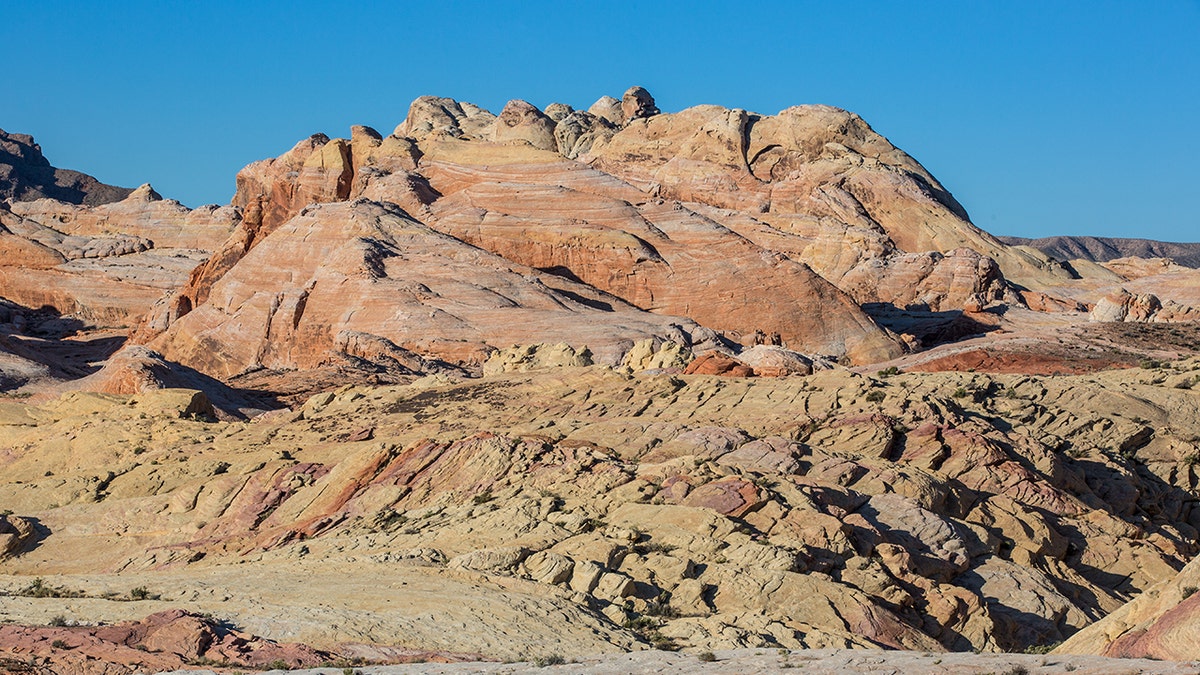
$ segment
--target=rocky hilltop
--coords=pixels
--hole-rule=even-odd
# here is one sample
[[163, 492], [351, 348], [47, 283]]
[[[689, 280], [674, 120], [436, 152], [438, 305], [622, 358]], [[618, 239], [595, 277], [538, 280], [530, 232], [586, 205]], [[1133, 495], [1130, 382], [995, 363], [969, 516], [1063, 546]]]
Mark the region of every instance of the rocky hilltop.
[[915, 160], [850, 112], [812, 104], [767, 115], [709, 105], [668, 113], [637, 86], [584, 108], [511, 101], [497, 114], [451, 98], [419, 97], [391, 133], [353, 126], [347, 139], [316, 135], [238, 172], [232, 204], [189, 209], [145, 186], [118, 194], [83, 180], [76, 196], [25, 187], [33, 176], [58, 176], [28, 137], [3, 136], [35, 173], [7, 173], [0, 225], [0, 620], [0, 666], [102, 674], [220, 664], [229, 668], [488, 658], [541, 660], [648, 649], [900, 649], [932, 652], [1045, 650], [1120, 657], [1194, 658], [1200, 392], [1200, 272], [1157, 257], [1062, 261], [1029, 245], [1010, 245], [972, 225], [965, 208]]
[[[972, 225], [965, 210], [931, 174], [853, 113], [821, 105], [797, 106], [771, 116], [707, 105], [664, 114], [647, 91], [634, 86], [619, 100], [605, 96], [586, 109], [512, 101], [498, 114], [455, 100], [421, 96], [390, 135], [355, 126], [344, 140], [315, 134], [279, 157], [251, 164], [239, 172], [232, 205], [189, 210], [143, 186], [118, 202], [96, 206], [45, 199], [15, 202], [0, 212], [0, 241], [11, 253], [0, 267], [2, 297], [31, 310], [47, 308], [94, 325], [122, 326], [166, 368], [190, 370], [222, 381], [240, 377], [247, 386], [310, 393], [347, 377], [397, 382], [405, 376], [455, 370], [475, 374], [493, 351], [517, 344], [560, 341], [599, 364], [619, 365], [640, 340], [679, 346], [687, 358], [712, 349], [732, 359], [761, 344], [782, 349], [790, 362], [826, 357], [852, 364], [880, 363], [970, 335], [1021, 329], [1042, 337], [1040, 351], [1055, 349], [1030, 312], [1109, 321], [1182, 321], [1197, 315], [1191, 272], [1134, 265], [1083, 268], [1059, 262], [1028, 246], [1009, 246]], [[103, 378], [105, 390], [132, 391], [156, 378], [112, 372]], [[1125, 311], [1093, 311], [1109, 297]]]
[[1193, 268], [1200, 267], [1200, 243], [1163, 242], [1133, 238], [1114, 238], [1079, 236], [1059, 236], [1034, 239], [1002, 236], [1000, 240], [1012, 245], [1033, 247], [1059, 260], [1083, 260], [1093, 262], [1106, 262], [1127, 257], [1150, 258], [1168, 258], [1180, 265]]
[[77, 171], [56, 168], [44, 157], [40, 146], [34, 142], [33, 137], [25, 134], [11, 134], [0, 128], [0, 200], [29, 201], [46, 198], [70, 204], [99, 205], [119, 201], [129, 195], [134, 190], [105, 184], [93, 177]]

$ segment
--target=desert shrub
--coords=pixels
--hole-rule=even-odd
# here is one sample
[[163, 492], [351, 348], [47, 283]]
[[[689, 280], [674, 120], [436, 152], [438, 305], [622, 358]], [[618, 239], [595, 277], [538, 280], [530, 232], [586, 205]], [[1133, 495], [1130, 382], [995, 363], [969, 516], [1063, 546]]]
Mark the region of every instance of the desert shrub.
[[622, 626], [626, 629], [641, 633], [653, 628], [657, 628], [659, 624], [658, 620], [645, 616], [640, 616], [635, 618], [630, 618], [623, 622]]
[[581, 525], [581, 529], [583, 533], [604, 529], [608, 524], [603, 520], [596, 518], [587, 518]]
[[157, 600], [162, 598], [160, 594], [150, 592], [145, 586], [139, 586], [130, 590], [129, 594], [129, 598], [134, 601], [151, 600]]
[[877, 389], [868, 393], [865, 398], [866, 401], [874, 403], [882, 402], [886, 398], [886, 394], [882, 391]]
[[1024, 653], [1029, 654], [1047, 654], [1059, 646], [1062, 642], [1054, 642], [1054, 643], [1043, 645], [1031, 645], [1025, 649]]
[[552, 654], [548, 655], [535, 657], [532, 662], [535, 666], [540, 668], [545, 667], [564, 664], [566, 661], [564, 657], [558, 654]]
[[895, 366], [891, 366], [886, 369], [880, 370], [877, 372], [877, 376], [885, 379], [897, 375], [902, 374], [899, 368]]
[[678, 651], [679, 647], [672, 638], [662, 635], [659, 631], [655, 631], [647, 636], [652, 647], [658, 650], [665, 651]]
[[52, 648], [59, 649], [68, 649], [68, 644], [64, 640], [60, 639], [55, 639], [51, 644]]
[[717, 660], [715, 655], [711, 651], [707, 651], [701, 653], [697, 655], [698, 660], [702, 662], [714, 662]]
[[1181, 590], [1182, 599], [1186, 599], [1190, 597], [1198, 590], [1196, 586], [1184, 586]]
[[660, 599], [647, 602], [646, 608], [644, 614], [647, 616], [670, 618], [674, 618], [679, 615], [678, 611], [669, 605], [669, 599]]
[[966, 389], [962, 387], [958, 387], [952, 394], [953, 398], [959, 399], [967, 397], [968, 393]]
[[56, 587], [48, 585], [40, 577], [34, 579], [29, 585], [17, 592], [17, 595], [25, 597], [44, 598], [74, 598], [83, 597], [83, 593], [60, 587]]
[[65, 616], [60, 615], [56, 615], [49, 621], [49, 626], [56, 627], [64, 627], [68, 625], [68, 621]]
[[483, 504], [492, 501], [494, 497], [490, 491], [486, 491], [473, 496], [473, 503], [477, 505]]
[[632, 547], [635, 552], [641, 555], [646, 555], [650, 553], [659, 553], [668, 554], [677, 548], [675, 545], [661, 542], [645, 542], [636, 544]]

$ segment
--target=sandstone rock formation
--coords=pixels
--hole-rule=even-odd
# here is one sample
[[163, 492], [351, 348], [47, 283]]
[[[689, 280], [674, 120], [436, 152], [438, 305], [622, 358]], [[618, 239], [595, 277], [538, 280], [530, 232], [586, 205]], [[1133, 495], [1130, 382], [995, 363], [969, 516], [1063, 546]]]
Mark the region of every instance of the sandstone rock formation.
[[728, 378], [662, 373], [631, 376], [594, 366], [569, 365], [458, 382], [432, 377], [400, 387], [349, 387], [315, 396], [298, 409], [233, 423], [185, 414], [197, 401], [181, 392], [146, 392], [135, 397], [75, 393], [45, 406], [0, 402], [0, 501], [44, 529], [36, 545], [0, 562], [0, 608], [20, 623], [43, 622], [64, 611], [62, 601], [31, 603], [19, 593], [35, 574], [80, 594], [69, 618], [116, 621], [147, 610], [103, 599], [109, 590], [143, 585], [177, 608], [219, 612], [257, 634], [328, 648], [338, 642], [368, 642], [514, 658], [535, 649], [570, 655], [671, 643], [690, 648], [877, 646], [923, 650], [1018, 650], [1056, 642], [1170, 578], [1196, 553], [1195, 471], [1196, 391], [1174, 382], [1200, 378], [1200, 363], [1193, 359], [1164, 381], [1154, 371], [1115, 371], [1074, 378], [903, 373], [879, 379], [834, 369], [794, 378]]
[[1195, 593], [1200, 587], [1200, 559], [1196, 559], [1183, 568], [1178, 575], [1153, 587], [1126, 605], [1078, 633], [1065, 642], [1055, 652], [1066, 654], [1098, 654], [1128, 658], [1145, 658], [1175, 660], [1195, 659], [1200, 653], [1200, 596]]
[[[559, 104], [549, 115], [522, 101], [512, 101], [499, 116], [453, 100], [424, 97], [414, 102], [405, 121], [388, 138], [359, 126], [349, 141], [315, 136], [281, 157], [245, 168], [234, 203], [247, 209], [246, 223], [180, 294], [191, 307], [205, 302], [209, 288], [249, 249], [311, 202], [340, 201], [360, 196], [396, 203], [428, 226], [526, 265], [565, 274], [650, 311], [686, 316], [735, 336], [758, 331], [781, 334], [786, 343], [805, 352], [848, 354], [862, 362], [898, 354], [898, 344], [876, 329], [853, 304], [869, 303], [949, 309], [1021, 302], [999, 272], [1005, 265], [1028, 277], [1049, 274], [1035, 256], [1008, 249], [969, 224], [962, 209], [922, 168], [851, 114], [823, 107], [795, 108], [770, 118], [708, 106], [661, 115], [646, 91], [635, 87], [621, 101], [602, 99], [585, 114]], [[811, 148], [838, 142], [856, 157], [876, 157], [867, 164], [825, 158]], [[716, 287], [735, 302], [697, 302], [696, 287]], [[873, 195], [866, 207], [840, 186], [852, 177], [862, 198]], [[916, 223], [922, 208], [938, 215], [936, 221]], [[803, 316], [800, 307], [822, 309], [820, 318]], [[772, 297], [771, 305], [743, 304], [757, 297]], [[852, 299], [838, 293], [825, 279], [850, 291]], [[751, 170], [750, 159], [773, 169]], [[744, 135], [758, 145], [742, 147]]]
[[1200, 320], [1200, 309], [1181, 305], [1173, 302], [1162, 303], [1155, 294], [1132, 294], [1122, 288], [1099, 299], [1089, 315], [1089, 320], [1099, 322], [1167, 322]]
[[494, 349], [532, 341], [561, 342], [589, 348], [598, 362], [616, 364], [635, 341], [658, 335], [688, 346], [698, 326], [687, 319], [646, 313], [581, 284], [521, 266], [428, 228], [392, 204], [360, 201], [313, 206], [265, 236], [212, 285], [206, 301], [177, 319], [149, 344], [168, 359], [223, 379], [254, 369], [306, 369], [345, 357], [405, 364], [419, 357], [480, 366]]
[[[852, 114], [825, 106], [799, 106], [771, 116], [709, 106], [662, 114], [647, 91], [634, 87], [620, 100], [605, 96], [585, 112], [557, 103], [542, 111], [524, 101], [511, 101], [499, 115], [449, 99], [422, 96], [390, 137], [356, 126], [348, 140], [314, 136], [279, 158], [254, 164], [241, 171], [234, 203], [247, 209], [242, 227], [191, 280], [140, 339], [149, 339], [206, 299], [210, 288], [247, 252], [309, 203], [367, 198], [400, 205], [415, 221], [518, 263], [579, 281], [648, 311], [690, 318], [741, 343], [748, 334], [778, 334], [785, 346], [811, 354], [846, 355], [859, 364], [894, 357], [904, 348], [971, 334], [941, 327], [957, 313], [1033, 302], [1038, 311], [1082, 312], [1091, 305], [1067, 291], [1079, 273], [1030, 247], [1010, 247], [972, 226], [963, 209], [926, 170]], [[856, 304], [892, 329], [909, 332], [902, 341], [877, 329]], [[932, 312], [931, 322], [895, 321], [896, 312]], [[701, 287], [718, 293], [717, 303], [696, 294]], [[1013, 278], [1028, 287], [1018, 292], [1006, 279]]]
[[0, 296], [29, 307], [48, 307], [95, 325], [134, 325], [165, 292], [182, 285], [198, 262], [229, 235], [241, 217], [236, 209], [225, 207], [202, 207], [192, 211], [174, 201], [164, 200], [146, 185], [119, 201], [96, 206], [78, 206], [44, 198], [0, 207]]
[[333, 660], [331, 654], [297, 644], [280, 644], [231, 628], [212, 618], [175, 610], [169, 610], [150, 615], [143, 620], [127, 621], [105, 626], [79, 626], [35, 627], [0, 625], [0, 655], [28, 664], [31, 658], [35, 666], [48, 665], [53, 672], [79, 674], [144, 672], [149, 669], [161, 672], [207, 663], [246, 668], [283, 668], [313, 667]]

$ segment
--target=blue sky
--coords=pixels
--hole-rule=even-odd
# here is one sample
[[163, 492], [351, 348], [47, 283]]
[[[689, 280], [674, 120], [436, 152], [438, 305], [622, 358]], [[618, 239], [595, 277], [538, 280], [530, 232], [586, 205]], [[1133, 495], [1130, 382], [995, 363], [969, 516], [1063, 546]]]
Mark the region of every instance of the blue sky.
[[708, 102], [770, 114], [799, 103], [826, 103], [854, 111], [920, 161], [960, 199], [978, 225], [996, 234], [1089, 234], [1200, 242], [1200, 0], [1005, 2], [763, 2], [747, 8], [736, 2], [354, 2], [25, 2], [6, 0], [0, 29], [7, 53], [6, 91], [0, 97], [0, 129], [33, 134], [56, 166], [86, 171], [109, 183], [131, 186], [150, 181], [162, 193], [192, 206], [231, 198], [236, 170], [251, 161], [280, 154], [313, 132], [345, 137], [351, 124], [367, 124], [387, 133], [403, 120], [410, 100], [424, 94], [451, 96], [498, 111], [511, 97], [542, 105], [559, 101], [582, 107], [637, 83], [649, 89], [666, 112]]

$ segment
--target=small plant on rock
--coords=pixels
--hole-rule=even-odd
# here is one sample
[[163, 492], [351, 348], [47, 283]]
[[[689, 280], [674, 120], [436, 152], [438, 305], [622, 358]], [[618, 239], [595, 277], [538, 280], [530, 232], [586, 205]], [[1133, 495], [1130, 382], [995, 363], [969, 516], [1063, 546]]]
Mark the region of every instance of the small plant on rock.
[[535, 657], [532, 661], [533, 665], [540, 668], [557, 665], [561, 665], [567, 663], [564, 657], [558, 654], [551, 654], [549, 655]]
[[679, 646], [672, 638], [662, 635], [659, 631], [655, 631], [647, 636], [652, 646], [656, 649], [662, 651], [679, 651]]
[[715, 662], [717, 659], [713, 652], [709, 651], [705, 651], [707, 652], [702, 652], [697, 655], [698, 660], [702, 662]]
[[1024, 653], [1029, 654], [1048, 654], [1060, 645], [1062, 642], [1054, 642], [1054, 643], [1043, 645], [1031, 645], [1025, 649]]
[[603, 529], [607, 527], [608, 524], [604, 520], [596, 518], [588, 518], [581, 523], [581, 531], [585, 533]]

